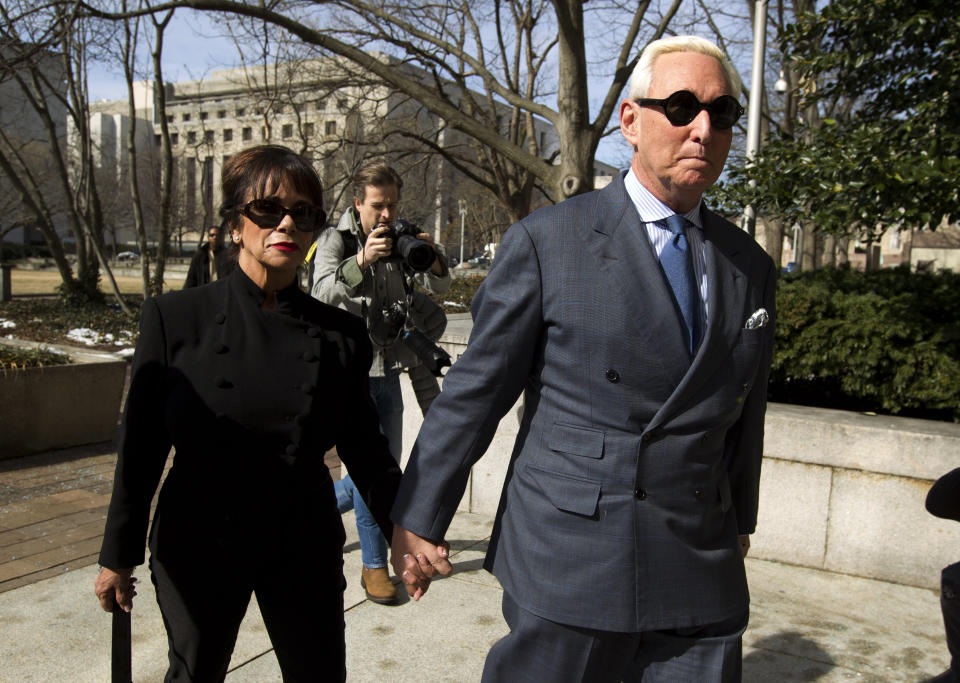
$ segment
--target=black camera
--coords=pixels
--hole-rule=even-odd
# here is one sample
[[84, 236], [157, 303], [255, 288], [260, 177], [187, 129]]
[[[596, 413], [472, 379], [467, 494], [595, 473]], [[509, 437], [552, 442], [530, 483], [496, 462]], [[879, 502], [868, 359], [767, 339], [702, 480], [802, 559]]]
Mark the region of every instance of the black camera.
[[403, 219], [398, 219], [394, 225], [380, 235], [393, 239], [392, 250], [388, 260], [404, 263], [414, 270], [420, 272], [428, 270], [436, 257], [433, 247], [427, 242], [416, 237], [423, 231], [417, 225]]

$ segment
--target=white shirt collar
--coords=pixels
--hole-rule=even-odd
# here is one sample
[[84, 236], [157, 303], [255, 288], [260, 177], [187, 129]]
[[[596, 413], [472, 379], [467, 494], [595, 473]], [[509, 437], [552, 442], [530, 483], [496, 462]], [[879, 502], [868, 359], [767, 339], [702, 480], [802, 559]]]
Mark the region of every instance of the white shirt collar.
[[[631, 167], [626, 173], [624, 180], [627, 192], [635, 206], [641, 220], [645, 223], [650, 223], [662, 220], [677, 213], [658, 199], [646, 188], [642, 184]], [[701, 209], [702, 198], [691, 210], [682, 215], [697, 227], [702, 229]]]

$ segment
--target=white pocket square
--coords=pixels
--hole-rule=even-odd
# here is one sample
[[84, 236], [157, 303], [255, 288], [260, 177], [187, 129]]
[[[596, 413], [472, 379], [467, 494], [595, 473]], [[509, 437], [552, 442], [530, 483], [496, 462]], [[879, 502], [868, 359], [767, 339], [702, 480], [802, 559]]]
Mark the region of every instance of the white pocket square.
[[765, 308], [761, 307], [754, 312], [747, 320], [745, 325], [745, 329], [754, 329], [761, 328], [767, 325], [769, 321], [769, 314]]

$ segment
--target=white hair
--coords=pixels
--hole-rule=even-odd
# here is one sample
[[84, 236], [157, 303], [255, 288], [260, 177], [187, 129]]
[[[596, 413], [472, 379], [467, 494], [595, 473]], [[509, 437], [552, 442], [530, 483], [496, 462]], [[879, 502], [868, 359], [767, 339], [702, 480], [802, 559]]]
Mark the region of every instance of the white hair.
[[628, 92], [628, 99], [635, 100], [646, 97], [652, 77], [655, 60], [661, 55], [673, 52], [693, 52], [708, 55], [718, 60], [724, 72], [731, 95], [739, 100], [741, 90], [741, 79], [729, 58], [711, 41], [695, 36], [684, 35], [659, 39], [649, 43], [643, 51], [639, 60], [633, 71]]

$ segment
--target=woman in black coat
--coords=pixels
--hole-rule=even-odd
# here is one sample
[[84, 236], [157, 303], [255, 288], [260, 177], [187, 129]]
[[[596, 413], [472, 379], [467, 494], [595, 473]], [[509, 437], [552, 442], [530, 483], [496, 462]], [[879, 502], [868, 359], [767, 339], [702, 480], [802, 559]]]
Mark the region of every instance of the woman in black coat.
[[345, 537], [324, 455], [334, 444], [388, 539], [393, 531], [388, 516], [401, 474], [379, 429], [366, 381], [373, 353], [362, 320], [311, 298], [297, 287], [297, 269], [318, 228], [325, 226], [321, 183], [311, 165], [287, 148], [261, 145], [233, 155], [223, 170], [224, 213], [239, 251], [238, 267], [227, 279], [145, 301], [123, 423], [113, 492], [107, 519], [95, 591], [104, 610], [112, 610], [114, 601], [129, 612], [135, 594], [133, 568], [143, 562], [150, 505], [172, 445], [174, 462], [160, 492], [149, 539], [151, 575], [170, 642], [168, 680], [223, 681], [250, 595], [255, 594], [285, 680], [342, 680], [345, 676], [342, 552]]

